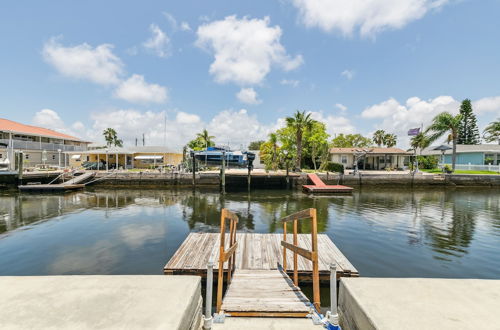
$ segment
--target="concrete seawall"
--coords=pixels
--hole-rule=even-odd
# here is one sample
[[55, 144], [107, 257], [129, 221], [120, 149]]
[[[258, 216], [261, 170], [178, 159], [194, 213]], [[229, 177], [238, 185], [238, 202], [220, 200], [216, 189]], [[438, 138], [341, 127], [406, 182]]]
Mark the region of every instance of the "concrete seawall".
[[128, 276], [109, 276], [10, 276], [0, 277], [0, 329], [172, 329], [187, 330], [200, 329], [202, 304], [200, 277], [191, 276]]

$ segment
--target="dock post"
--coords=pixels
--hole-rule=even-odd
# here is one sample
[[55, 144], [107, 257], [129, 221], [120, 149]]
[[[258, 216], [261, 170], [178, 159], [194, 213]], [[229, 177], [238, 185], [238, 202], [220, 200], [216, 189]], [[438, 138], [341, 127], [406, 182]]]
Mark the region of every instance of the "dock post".
[[222, 153], [222, 160], [221, 177], [221, 193], [224, 194], [225, 194], [225, 172], [226, 154], [224, 150]]
[[248, 166], [247, 184], [248, 191], [250, 191], [251, 183], [251, 166]]
[[191, 155], [192, 155], [192, 185], [194, 189], [196, 186], [196, 163], [194, 150]]
[[211, 329], [212, 325], [212, 302], [213, 280], [213, 268], [214, 264], [213, 261], [209, 261], [207, 267], [206, 291], [205, 308], [205, 312], [203, 328], [206, 330]]
[[18, 179], [21, 180], [23, 179], [23, 159], [24, 161], [23, 153], [21, 150], [19, 153], [18, 151], [17, 155], [16, 160], [18, 164]]
[[327, 311], [327, 318], [330, 323], [335, 326], [339, 326], [339, 318], [337, 308], [337, 282], [336, 265], [337, 264], [334, 263], [330, 264], [330, 299], [331, 311]]

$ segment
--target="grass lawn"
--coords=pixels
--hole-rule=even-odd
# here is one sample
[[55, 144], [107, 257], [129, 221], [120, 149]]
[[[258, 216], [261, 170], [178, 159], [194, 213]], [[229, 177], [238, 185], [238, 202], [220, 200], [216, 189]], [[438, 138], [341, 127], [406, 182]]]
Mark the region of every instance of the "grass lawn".
[[[498, 172], [490, 171], [484, 171], [466, 170], [457, 170], [453, 172], [455, 173], [453, 174], [488, 174], [499, 175], [499, 173]], [[433, 173], [442, 173], [442, 170], [440, 169], [421, 169], [422, 172]]]

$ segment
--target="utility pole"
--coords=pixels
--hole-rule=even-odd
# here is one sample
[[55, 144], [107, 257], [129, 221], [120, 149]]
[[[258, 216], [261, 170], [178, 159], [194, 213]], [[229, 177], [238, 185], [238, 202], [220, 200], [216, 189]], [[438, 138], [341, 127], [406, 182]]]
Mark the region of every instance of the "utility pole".
[[145, 146], [145, 134], [144, 133], [142, 134], [143, 146]]

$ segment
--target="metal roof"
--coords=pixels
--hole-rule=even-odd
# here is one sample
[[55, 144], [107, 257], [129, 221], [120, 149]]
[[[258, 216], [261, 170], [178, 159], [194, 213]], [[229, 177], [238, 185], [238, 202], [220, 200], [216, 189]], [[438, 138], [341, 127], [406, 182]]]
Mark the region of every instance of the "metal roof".
[[[481, 144], [479, 145], [457, 145], [457, 153], [472, 153], [476, 152], [485, 153], [500, 153], [500, 144]], [[437, 146], [431, 146], [422, 150], [422, 155], [440, 155], [442, 154], [441, 150], [434, 150]], [[452, 149], [445, 151], [445, 154], [452, 154]], [[451, 143], [449, 147], [452, 147]]]

